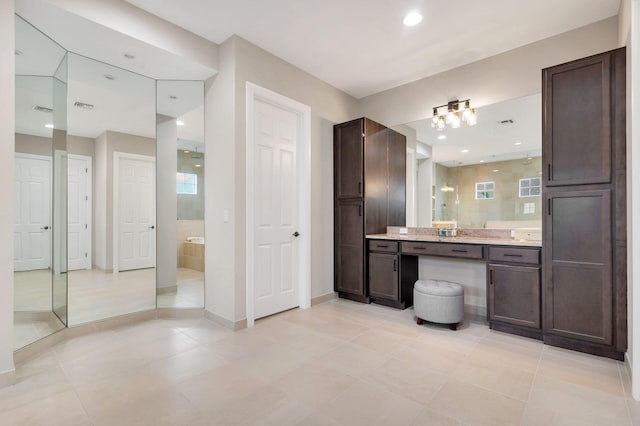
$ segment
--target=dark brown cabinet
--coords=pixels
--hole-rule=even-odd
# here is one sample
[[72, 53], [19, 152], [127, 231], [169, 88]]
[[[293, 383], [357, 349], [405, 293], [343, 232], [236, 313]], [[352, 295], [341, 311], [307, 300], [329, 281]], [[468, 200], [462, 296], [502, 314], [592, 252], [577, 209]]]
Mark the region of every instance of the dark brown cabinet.
[[543, 187], [543, 330], [545, 343], [619, 359], [623, 358], [627, 343], [626, 320], [626, 227], [625, 76], [625, 49], [623, 48], [543, 70], [543, 164], [546, 168]]
[[367, 260], [365, 256], [365, 235], [384, 233], [387, 226], [405, 226], [406, 182], [406, 137], [380, 124], [366, 118], [362, 118], [334, 126], [334, 223], [335, 235], [334, 288], [340, 296], [363, 302], [370, 302], [366, 286]]
[[369, 240], [368, 269], [368, 280], [369, 296], [373, 302], [397, 308], [404, 309], [413, 305], [413, 286], [418, 277], [418, 259], [414, 256], [401, 256], [400, 247], [397, 241], [377, 240]]
[[[541, 338], [541, 314], [540, 267], [490, 263], [488, 267], [488, 304], [489, 310], [488, 315], [491, 328], [534, 337]], [[517, 330], [513, 327], [505, 327], [504, 325], [517, 326], [538, 331]]]

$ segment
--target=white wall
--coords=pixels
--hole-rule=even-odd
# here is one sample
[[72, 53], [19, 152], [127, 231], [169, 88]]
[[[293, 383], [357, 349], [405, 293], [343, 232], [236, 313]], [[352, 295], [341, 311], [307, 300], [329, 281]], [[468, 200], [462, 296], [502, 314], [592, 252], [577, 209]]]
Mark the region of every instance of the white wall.
[[629, 25], [627, 37], [627, 183], [628, 203], [627, 207], [628, 217], [627, 265], [629, 348], [627, 359], [632, 371], [632, 391], [634, 399], [640, 400], [640, 370], [637, 359], [640, 355], [640, 265], [636, 262], [640, 252], [640, 2], [636, 0], [631, 0], [629, 10]]
[[177, 130], [176, 119], [162, 116], [158, 116], [157, 132], [156, 183], [157, 193], [156, 234], [157, 250], [156, 255], [157, 275], [157, 288], [177, 286], [177, 258], [175, 245], [177, 229], [177, 203], [176, 182], [177, 160]]
[[13, 226], [14, 174], [15, 84], [14, 70], [15, 66], [14, 52], [15, 46], [14, 1], [1, 1], [0, 6], [0, 93], [2, 93], [2, 102], [0, 102], [0, 183], [0, 249], [0, 387], [10, 381], [14, 369], [13, 358], [13, 237]]
[[395, 125], [423, 119], [432, 115], [432, 106], [444, 104], [449, 100], [470, 98], [473, 106], [477, 107], [541, 92], [541, 69], [554, 65], [616, 48], [618, 44], [617, 18], [613, 17], [590, 25], [451, 70], [364, 98], [360, 100], [363, 115], [387, 125]]

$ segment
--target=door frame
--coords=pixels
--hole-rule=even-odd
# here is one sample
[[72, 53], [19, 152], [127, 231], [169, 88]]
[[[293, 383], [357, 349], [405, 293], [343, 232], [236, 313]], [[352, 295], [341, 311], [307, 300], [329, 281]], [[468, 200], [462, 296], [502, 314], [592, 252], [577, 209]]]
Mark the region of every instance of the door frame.
[[305, 309], [311, 307], [311, 200], [310, 155], [311, 136], [310, 132], [311, 108], [306, 105], [253, 83], [246, 81], [246, 88], [246, 229], [245, 267], [246, 271], [246, 307], [247, 327], [252, 327], [255, 323], [254, 300], [254, 270], [255, 266], [253, 253], [254, 237], [254, 140], [253, 134], [254, 126], [254, 105], [256, 101], [266, 102], [278, 108], [285, 109], [297, 115], [298, 135], [296, 143], [296, 187], [298, 227], [300, 234], [294, 260], [297, 266], [297, 273], [296, 277], [299, 307]]
[[[87, 172], [86, 171], [87, 189], [87, 203], [88, 207], [86, 221], [87, 219], [87, 235], [86, 233], [87, 241], [87, 260], [85, 269], [89, 270], [92, 269], [92, 254], [93, 238], [92, 231], [93, 209], [93, 200], [92, 195], [93, 184], [92, 165], [93, 157], [85, 155], [73, 154], [68, 153], [67, 156], [68, 159], [79, 159], [85, 161]], [[68, 192], [67, 194], [67, 204], [68, 202]]]
[[[113, 199], [113, 211], [112, 215], [113, 217], [112, 226], [113, 230], [112, 235], [112, 267], [113, 273], [119, 273], [119, 253], [118, 249], [119, 245], [119, 165], [121, 159], [131, 159], [135, 160], [148, 161], [153, 163], [154, 168], [153, 172], [154, 176], [154, 186], [157, 186], [156, 178], [156, 157], [149, 156], [116, 151], [113, 152], [113, 189], [112, 193]], [[156, 187], [153, 192], [153, 197], [154, 207], [157, 213], [156, 198], [157, 200]], [[157, 246], [156, 248], [156, 257], [157, 255]]]
[[[49, 267], [53, 272], [54, 264], [54, 257], [53, 248], [54, 246], [52, 226], [53, 228], [53, 211], [54, 207], [53, 202], [53, 158], [45, 155], [34, 154], [15, 152], [14, 155], [14, 159], [18, 157], [20, 158], [31, 159], [46, 161], [49, 163], [49, 218], [48, 220], [51, 232], [50, 234], [49, 251]], [[15, 269], [14, 262], [16, 261], [12, 260], [12, 268]], [[14, 226], [13, 224], [15, 233], [15, 223]]]

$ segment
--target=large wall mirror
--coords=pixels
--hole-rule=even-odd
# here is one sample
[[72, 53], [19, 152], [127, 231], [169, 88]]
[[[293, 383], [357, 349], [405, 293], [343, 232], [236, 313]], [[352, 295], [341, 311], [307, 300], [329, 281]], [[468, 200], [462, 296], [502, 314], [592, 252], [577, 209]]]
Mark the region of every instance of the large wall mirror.
[[[156, 308], [203, 308], [204, 302], [204, 81], [158, 80], [68, 51], [21, 17], [16, 16], [16, 90], [14, 271], [15, 317], [14, 348], [18, 349], [64, 328]], [[194, 69], [203, 74], [200, 67], [176, 59], [171, 69], [191, 75]], [[165, 54], [150, 48], [144, 55], [161, 55]]]
[[66, 51], [60, 46], [16, 15], [15, 21], [16, 29], [16, 88], [14, 238], [14, 348], [17, 349], [63, 328], [67, 322], [65, 227], [66, 207], [64, 190], [57, 184], [66, 180], [65, 152], [66, 148], [65, 126], [66, 122]]
[[498, 228], [515, 229], [517, 238], [536, 240], [541, 239], [541, 134], [540, 93], [478, 108], [478, 123], [474, 126], [463, 126], [457, 129], [447, 128], [441, 131], [431, 127], [430, 119], [407, 123], [415, 130], [418, 141], [430, 147], [431, 155], [424, 155], [417, 160], [416, 175], [416, 226], [455, 226], [461, 228]]

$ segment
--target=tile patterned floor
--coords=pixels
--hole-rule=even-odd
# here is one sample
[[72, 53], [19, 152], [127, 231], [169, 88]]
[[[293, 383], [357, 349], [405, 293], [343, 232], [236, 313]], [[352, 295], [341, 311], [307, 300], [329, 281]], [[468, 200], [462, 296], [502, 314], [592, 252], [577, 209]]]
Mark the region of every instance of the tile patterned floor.
[[203, 319], [160, 319], [73, 338], [18, 366], [16, 385], [0, 390], [0, 424], [5, 425], [30, 424], [57, 425], [381, 425], [621, 425], [640, 424], [640, 405], [629, 398], [629, 379], [623, 363], [542, 345], [537, 341], [492, 331], [483, 324], [468, 322], [455, 333], [444, 326], [414, 324], [412, 310], [400, 311], [375, 305], [365, 305], [335, 299], [306, 310], [292, 310], [257, 322], [255, 327], [234, 333]]
[[[78, 270], [68, 272], [68, 300], [69, 306], [68, 317], [69, 325], [73, 326], [135, 312], [156, 309], [156, 272], [155, 268], [127, 271], [115, 274], [94, 270]], [[17, 313], [14, 330], [14, 348], [17, 349], [51, 334], [61, 328], [61, 324], [53, 317], [43, 319], [41, 314], [31, 319], [27, 313], [51, 313], [52, 299], [51, 271], [45, 270], [15, 272], [14, 293], [14, 307]], [[186, 268], [177, 268], [177, 291], [157, 295], [157, 306], [161, 308], [195, 308], [204, 306], [204, 273]]]

